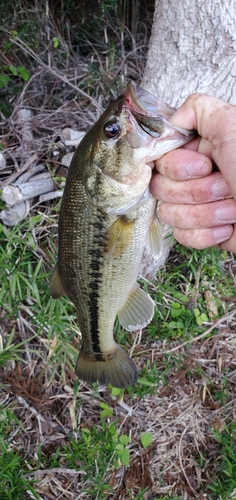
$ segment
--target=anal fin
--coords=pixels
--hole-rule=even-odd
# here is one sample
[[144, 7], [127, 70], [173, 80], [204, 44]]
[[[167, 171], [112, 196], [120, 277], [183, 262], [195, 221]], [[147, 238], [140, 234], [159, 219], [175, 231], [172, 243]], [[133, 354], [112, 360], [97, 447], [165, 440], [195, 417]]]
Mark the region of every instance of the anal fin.
[[121, 324], [126, 330], [130, 331], [144, 328], [151, 320], [154, 314], [154, 302], [149, 295], [140, 288], [137, 283], [136, 284], [123, 307], [119, 310], [118, 315], [119, 320]]

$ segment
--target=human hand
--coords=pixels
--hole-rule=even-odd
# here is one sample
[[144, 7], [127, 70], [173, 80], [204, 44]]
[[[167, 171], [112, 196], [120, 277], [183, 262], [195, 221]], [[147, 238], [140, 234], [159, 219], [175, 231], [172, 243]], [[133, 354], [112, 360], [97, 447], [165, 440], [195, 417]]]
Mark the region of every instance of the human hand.
[[[154, 196], [163, 201], [159, 209], [160, 218], [166, 223], [174, 227], [174, 236], [181, 244], [194, 248], [201, 249], [216, 245], [228, 251], [236, 252], [236, 107], [204, 94], [192, 94], [176, 112], [170, 120], [174, 125], [189, 129], [196, 129], [200, 136], [187, 144], [182, 148], [168, 153], [156, 162], [158, 173], [154, 175], [151, 184], [151, 191]], [[216, 165], [220, 171], [212, 171]]]

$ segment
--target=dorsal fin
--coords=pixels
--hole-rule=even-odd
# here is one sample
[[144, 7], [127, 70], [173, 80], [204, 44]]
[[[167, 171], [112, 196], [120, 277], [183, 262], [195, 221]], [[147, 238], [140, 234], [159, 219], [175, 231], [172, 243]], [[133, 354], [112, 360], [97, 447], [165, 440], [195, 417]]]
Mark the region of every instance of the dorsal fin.
[[65, 294], [64, 288], [59, 274], [58, 265], [56, 264], [51, 278], [50, 287], [51, 296], [55, 299], [56, 299]]

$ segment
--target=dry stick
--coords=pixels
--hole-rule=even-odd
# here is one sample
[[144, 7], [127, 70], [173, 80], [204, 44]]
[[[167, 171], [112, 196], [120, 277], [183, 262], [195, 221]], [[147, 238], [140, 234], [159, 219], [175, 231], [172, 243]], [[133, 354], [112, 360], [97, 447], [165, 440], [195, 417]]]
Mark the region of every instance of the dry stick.
[[37, 418], [38, 422], [46, 422], [49, 427], [53, 428], [57, 428], [58, 426], [58, 425], [47, 418], [44, 418], [34, 407], [29, 405], [25, 399], [21, 396], [16, 395], [16, 397], [19, 403], [23, 406], [31, 413]]
[[15, 170], [17, 172], [21, 171], [20, 170], [18, 163], [14, 155], [8, 150], [7, 150], [3, 152], [5, 153], [5, 154], [9, 156], [12, 160], [14, 164]]
[[1, 189], [6, 186], [7, 186], [13, 182], [24, 172], [29, 168], [31, 164], [37, 160], [38, 160], [38, 156], [36, 153], [28, 159], [19, 171], [15, 172], [11, 175], [8, 178], [8, 179], [3, 182], [1, 186]]
[[43, 178], [33, 178], [28, 182], [22, 183], [17, 186], [13, 185], [5, 186], [3, 189], [1, 197], [4, 202], [10, 207], [12, 207], [27, 200], [28, 200], [40, 195], [51, 192], [55, 187], [55, 183], [49, 174]]
[[190, 425], [190, 423], [189, 423], [184, 430], [181, 435], [178, 448], [179, 448], [179, 459], [181, 468], [187, 483], [190, 488], [196, 497], [197, 492], [195, 490], [191, 485], [189, 481], [188, 477], [185, 471], [185, 469], [183, 465], [181, 454], [181, 446], [183, 439], [184, 436], [188, 429]]
[[54, 422], [46, 416], [45, 417], [32, 406], [21, 396], [16, 395], [16, 397], [18, 401], [22, 406], [37, 418], [39, 426], [41, 427], [42, 422], [47, 424], [50, 428], [58, 430], [58, 428], [60, 425], [64, 432], [65, 435], [70, 433], [71, 431], [65, 427], [60, 424]]
[[35, 52], [28, 47], [28, 45], [17, 37], [11, 37], [11, 33], [7, 30], [3, 29], [3, 31], [9, 35], [9, 40], [13, 43], [14, 43], [18, 46], [35, 60], [37, 61], [40, 66], [47, 70], [57, 78], [65, 83], [82, 95], [84, 97], [90, 101], [101, 113], [102, 109], [96, 101], [95, 99], [88, 95], [88, 94], [78, 87], [70, 82], [66, 77], [59, 74], [54, 70], [42, 61], [40, 57], [35, 54]]
[[56, 468], [48, 469], [39, 469], [35, 471], [27, 473], [23, 476], [28, 477], [40, 475], [44, 475], [48, 474], [48, 475], [57, 473], [60, 474], [76, 475], [81, 474], [86, 474], [88, 473], [82, 470], [77, 470], [59, 467], [54, 467]]
[[209, 328], [204, 332], [196, 337], [177, 346], [169, 350], [163, 351], [162, 350], [162, 354], [168, 354], [172, 352], [176, 351], [186, 345], [192, 344], [192, 343], [205, 337], [223, 321], [226, 319], [230, 319], [236, 314], [236, 310], [235, 308], [232, 312], [225, 315], [220, 318]]
[[[49, 18], [49, 4], [48, 0], [46, 0], [45, 5], [46, 9], [45, 16], [45, 27], [47, 43], [49, 46], [50, 42], [50, 35]], [[48, 53], [48, 66], [51, 67], [51, 55], [49, 50]]]

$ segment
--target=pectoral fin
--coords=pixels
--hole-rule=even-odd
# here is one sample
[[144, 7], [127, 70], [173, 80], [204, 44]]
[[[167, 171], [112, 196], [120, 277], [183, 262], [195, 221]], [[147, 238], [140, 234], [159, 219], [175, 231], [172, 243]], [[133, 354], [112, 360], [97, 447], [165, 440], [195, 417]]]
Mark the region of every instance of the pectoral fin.
[[125, 329], [130, 331], [144, 328], [151, 320], [153, 316], [154, 312], [154, 302], [148, 294], [147, 294], [136, 284], [133, 290], [130, 294], [125, 304], [122, 308], [118, 313], [118, 317], [121, 324]]
[[157, 214], [155, 214], [155, 215], [149, 229], [147, 244], [150, 250], [151, 254], [154, 258], [158, 258], [162, 252], [162, 238], [163, 240], [161, 225]]
[[56, 265], [53, 272], [50, 284], [50, 290], [51, 296], [55, 299], [56, 299], [65, 294], [65, 293], [61, 279], [59, 274], [58, 267], [57, 265]]
[[105, 245], [105, 253], [111, 253], [116, 257], [122, 255], [126, 250], [130, 244], [134, 235], [134, 228], [135, 220], [128, 220], [125, 216], [121, 216], [114, 222], [108, 230], [105, 237], [106, 244]]

